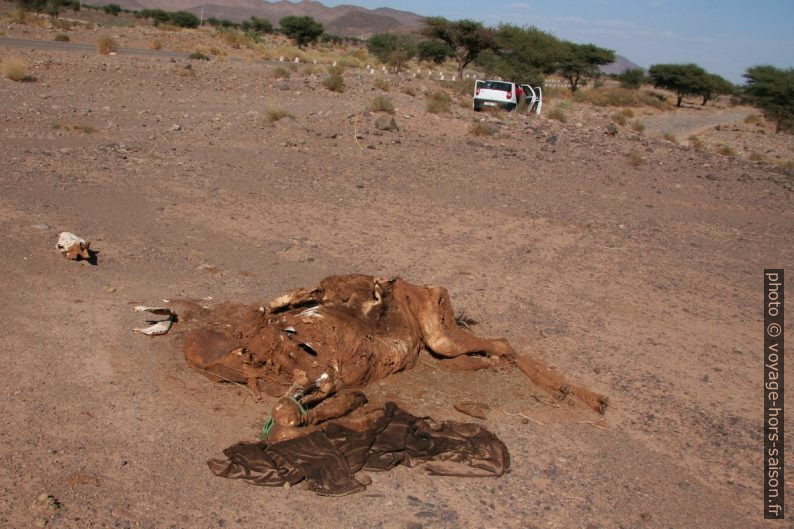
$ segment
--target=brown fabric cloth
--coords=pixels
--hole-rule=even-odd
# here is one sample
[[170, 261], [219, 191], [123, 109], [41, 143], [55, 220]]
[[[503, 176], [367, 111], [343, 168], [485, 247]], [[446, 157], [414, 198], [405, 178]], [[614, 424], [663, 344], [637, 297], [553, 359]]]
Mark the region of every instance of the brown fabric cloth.
[[281, 486], [285, 483], [295, 484], [305, 479], [309, 489], [321, 495], [338, 496], [363, 491], [365, 486], [354, 479], [353, 475], [360, 470], [385, 471], [402, 464], [412, 467], [423, 463], [430, 474], [467, 477], [501, 476], [509, 469], [510, 460], [506, 445], [491, 432], [477, 423], [437, 422], [429, 418], [415, 417], [391, 403], [386, 403], [381, 414], [364, 430], [354, 430], [336, 421], [328, 422], [322, 430], [316, 430], [302, 437], [270, 445], [266, 441], [237, 443], [223, 451], [227, 459], [209, 460], [208, 464], [212, 472], [221, 477], [244, 479], [255, 485], [270, 486]]

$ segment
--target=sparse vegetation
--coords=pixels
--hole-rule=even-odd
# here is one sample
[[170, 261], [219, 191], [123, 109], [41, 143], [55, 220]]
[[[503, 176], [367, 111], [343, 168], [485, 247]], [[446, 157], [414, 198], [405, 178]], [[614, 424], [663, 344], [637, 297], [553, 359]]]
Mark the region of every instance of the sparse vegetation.
[[676, 139], [675, 135], [670, 132], [666, 132], [663, 134], [663, 138], [669, 142], [677, 144], [678, 142], [677, 137]]
[[207, 55], [199, 51], [195, 51], [191, 53], [187, 56], [188, 61], [189, 60], [198, 60], [209, 61], [211, 58]]
[[150, 46], [152, 50], [161, 50], [163, 46], [162, 47], [162, 43], [159, 39], [155, 39], [151, 42]]
[[273, 77], [277, 79], [287, 79], [291, 76], [290, 70], [281, 66], [276, 66], [273, 71]]
[[[578, 102], [588, 102], [594, 105], [604, 107], [612, 106], [627, 107], [635, 107], [648, 106], [664, 110], [672, 106], [664, 97], [660, 98], [654, 93], [643, 90], [637, 90], [618, 87], [604, 86], [600, 88], [593, 88], [585, 90], [578, 90], [574, 95], [574, 100]], [[545, 94], [550, 97], [555, 94], [547, 89]]]
[[491, 123], [484, 121], [476, 121], [471, 124], [469, 130], [470, 134], [477, 136], [492, 136], [498, 132], [498, 127]]
[[645, 126], [642, 122], [638, 120], [634, 120], [631, 124], [631, 129], [635, 131], [636, 132], [640, 133], [644, 132], [645, 128]]
[[96, 128], [90, 125], [81, 124], [77, 124], [72, 126], [72, 129], [79, 132], [86, 134], [90, 134], [96, 132]]
[[452, 100], [450, 96], [446, 93], [441, 91], [436, 91], [427, 93], [426, 107], [427, 112], [435, 114], [450, 113]]
[[120, 6], [116, 4], [107, 4], [102, 7], [103, 11], [108, 14], [115, 16], [119, 16], [118, 15], [122, 10]]
[[611, 119], [617, 124], [621, 126], [625, 126], [627, 123], [627, 118], [624, 114], [619, 112], [616, 112], [611, 115]]
[[567, 122], [567, 117], [563, 109], [560, 105], [550, 111], [547, 116], [550, 119], [556, 120], [562, 123]]
[[747, 124], [759, 124], [763, 122], [763, 117], [757, 114], [750, 114], [744, 119], [744, 123]]
[[294, 115], [285, 109], [278, 107], [268, 107], [265, 111], [265, 122], [270, 125], [271, 125], [285, 118], [293, 118], [294, 120]]
[[748, 157], [750, 161], [757, 162], [761, 162], [765, 161], [764, 157], [759, 153], [757, 151], [753, 150], [754, 151], [751, 151]]
[[416, 96], [418, 92], [414, 86], [408, 85], [402, 89], [402, 92], [409, 96], [414, 97]]
[[744, 76], [747, 80], [745, 96], [749, 101], [762, 111], [765, 117], [776, 124], [776, 133], [786, 130], [794, 132], [794, 68], [782, 69], [769, 65], [749, 67]]
[[60, 33], [55, 35], [53, 40], [57, 42], [69, 42], [70, 38], [68, 34], [62, 33]]
[[107, 55], [118, 50], [119, 46], [117, 42], [110, 36], [105, 34], [100, 36], [97, 40], [97, 49], [99, 53], [103, 55]]
[[334, 66], [334, 65], [327, 67], [327, 73], [330, 75], [337, 75], [341, 76], [342, 75], [344, 71], [344, 67], [339, 65]]
[[373, 83], [373, 88], [388, 92], [391, 88], [390, 84], [384, 79], [376, 79]]
[[723, 144], [718, 148], [717, 153], [724, 156], [728, 156], [731, 157], [736, 156], [736, 152], [731, 146]]
[[10, 80], [18, 82], [26, 81], [31, 79], [28, 73], [28, 66], [23, 60], [17, 57], [8, 57], [3, 59], [0, 65], [0, 69], [2, 72], [3, 76]]
[[632, 149], [627, 155], [628, 163], [632, 166], [636, 167], [642, 165], [645, 161], [643, 157], [639, 151]]
[[692, 135], [687, 138], [688, 139], [692, 147], [696, 150], [703, 150], [703, 149], [705, 145], [702, 139], [696, 135]]
[[368, 110], [371, 112], [386, 112], [392, 114], [396, 111], [391, 100], [387, 97], [382, 95], [378, 95], [369, 103]]
[[327, 89], [333, 92], [342, 93], [345, 91], [345, 85], [344, 80], [342, 76], [338, 74], [331, 74], [322, 81], [322, 85]]

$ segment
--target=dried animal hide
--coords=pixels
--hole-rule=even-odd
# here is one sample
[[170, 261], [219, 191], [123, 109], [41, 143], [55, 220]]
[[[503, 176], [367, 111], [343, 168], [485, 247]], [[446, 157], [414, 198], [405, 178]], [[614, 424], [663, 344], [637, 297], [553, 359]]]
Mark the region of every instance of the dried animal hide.
[[222, 477], [243, 479], [255, 485], [268, 486], [294, 485], [305, 480], [309, 489], [321, 495], [339, 496], [362, 491], [366, 487], [353, 477], [360, 470], [387, 471], [401, 464], [412, 467], [422, 464], [431, 475], [471, 477], [495, 477], [503, 475], [510, 467], [509, 453], [504, 443], [484, 427], [475, 424], [452, 422], [437, 422], [429, 418], [418, 418], [388, 402], [384, 408], [369, 416], [363, 427], [351, 428], [342, 421], [331, 421], [301, 437], [273, 444], [265, 442], [238, 443], [224, 450], [227, 459], [210, 460], [208, 464], [212, 472]]
[[594, 410], [604, 414], [607, 404], [606, 397], [570, 383], [536, 359], [517, 354], [505, 339], [482, 339], [457, 325], [447, 291], [441, 287], [413, 285], [399, 278], [385, 279], [362, 275], [328, 276], [316, 288], [295, 290], [277, 298], [264, 307], [223, 304], [209, 312], [196, 315], [197, 327], [187, 335], [183, 348], [186, 360], [215, 380], [245, 383], [257, 394], [261, 389], [274, 396], [288, 395], [308, 407], [345, 388], [358, 388], [402, 370], [413, 367], [424, 350], [458, 367], [474, 369], [506, 364], [518, 367], [539, 387], [562, 396], [573, 396]]

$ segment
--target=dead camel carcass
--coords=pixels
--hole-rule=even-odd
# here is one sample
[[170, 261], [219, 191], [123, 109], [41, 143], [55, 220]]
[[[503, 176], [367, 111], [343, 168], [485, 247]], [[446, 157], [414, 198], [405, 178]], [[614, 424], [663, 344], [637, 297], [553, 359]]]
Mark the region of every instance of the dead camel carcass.
[[294, 290], [275, 299], [265, 307], [222, 305], [205, 316], [208, 322], [187, 334], [184, 349], [186, 360], [215, 379], [247, 384], [252, 391], [285, 396], [274, 407], [275, 433], [280, 439], [300, 435], [301, 415], [293, 407], [310, 407], [348, 388], [358, 388], [415, 365], [421, 352], [425, 350], [460, 367], [475, 369], [499, 365], [515, 365], [535, 384], [548, 391], [573, 397], [599, 413], [605, 413], [607, 397], [571, 383], [536, 359], [518, 354], [505, 339], [482, 339], [457, 324], [447, 290], [441, 287], [413, 285], [399, 278], [385, 279], [362, 275], [329, 276], [315, 288]]

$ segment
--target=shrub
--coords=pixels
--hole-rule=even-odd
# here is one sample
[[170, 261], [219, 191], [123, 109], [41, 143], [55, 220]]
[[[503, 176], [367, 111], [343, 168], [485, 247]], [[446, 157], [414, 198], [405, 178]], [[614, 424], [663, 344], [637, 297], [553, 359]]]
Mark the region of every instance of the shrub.
[[54, 41], [61, 42], [68, 42], [71, 40], [70, 39], [69, 35], [63, 33], [55, 34]]
[[627, 123], [627, 118], [623, 113], [617, 112], [611, 115], [612, 120], [617, 124], [621, 126], [625, 126]]
[[150, 46], [152, 50], [161, 50], [162, 48], [162, 42], [158, 39], [156, 39], [151, 42]]
[[195, 28], [199, 26], [200, 22], [199, 18], [192, 13], [185, 11], [178, 11], [169, 13], [169, 22], [175, 26], [189, 28]]
[[327, 73], [330, 75], [337, 75], [341, 76], [342, 75], [344, 71], [344, 67], [339, 65], [333, 66], [333, 65], [327, 67]]
[[15, 57], [6, 57], [0, 64], [0, 68], [5, 77], [10, 80], [19, 82], [31, 79], [28, 73], [28, 68], [26, 63], [22, 59]]
[[154, 24], [164, 23], [169, 21], [169, 13], [163, 10], [159, 9], [144, 9], [137, 12], [136, 15], [138, 17], [151, 19], [156, 23]]
[[341, 67], [357, 68], [361, 67], [361, 61], [357, 58], [351, 55], [347, 55], [340, 58], [336, 61], [337, 65]]
[[107, 4], [102, 7], [105, 13], [110, 14], [114, 16], [117, 16], [121, 11], [122, 10], [120, 6], [116, 4]]
[[402, 92], [412, 97], [414, 97], [417, 95], [417, 91], [415, 87], [409, 85], [404, 88], [403, 88]]
[[759, 124], [763, 122], [763, 118], [760, 115], [756, 114], [752, 114], [748, 116], [744, 119], [744, 123], [749, 124]]
[[454, 81], [442, 81], [441, 83], [445, 88], [449, 88], [454, 92], [460, 95], [471, 97], [474, 91], [475, 79], [458, 79]]
[[391, 88], [390, 84], [385, 80], [383, 79], [376, 79], [373, 83], [373, 88], [388, 92]]
[[217, 30], [217, 35], [228, 45], [233, 48], [241, 48], [243, 45], [248, 47], [253, 45], [252, 39], [244, 33], [238, 30], [222, 27]]
[[663, 135], [664, 139], [673, 143], [677, 144], [678, 142], [677, 138], [673, 134], [669, 132], [665, 132]]
[[483, 121], [475, 121], [470, 125], [469, 131], [472, 135], [479, 136], [492, 136], [498, 131], [498, 127], [490, 123]]
[[368, 110], [372, 112], [386, 112], [392, 114], [396, 111], [391, 100], [387, 97], [381, 95], [377, 95], [369, 104]]
[[637, 68], [635, 69], [630, 69], [626, 70], [617, 76], [620, 83], [621, 87], [629, 89], [639, 89], [646, 79], [644, 70]]
[[93, 127], [93, 126], [81, 124], [77, 124], [77, 125], [72, 126], [72, 129], [86, 134], [90, 134], [94, 132], [96, 132], [96, 128]]
[[619, 113], [627, 118], [633, 118], [635, 115], [634, 111], [630, 108], [625, 108], [619, 112]]
[[341, 75], [335, 74], [331, 74], [322, 81], [322, 85], [327, 89], [333, 92], [341, 93], [345, 91], [345, 85], [344, 80]]
[[723, 145], [721, 146], [720, 146], [717, 152], [722, 155], [732, 157], [736, 155], [736, 151], [731, 147], [728, 145]]
[[187, 56], [188, 60], [200, 60], [209, 61], [210, 57], [207, 55], [199, 51], [194, 51]]
[[629, 164], [636, 167], [644, 163], [644, 159], [640, 152], [634, 149], [632, 149], [627, 155], [627, 157]]
[[97, 49], [100, 54], [107, 55], [118, 50], [118, 43], [113, 38], [108, 35], [101, 35], [97, 40]]
[[753, 150], [749, 155], [749, 160], [755, 162], [760, 162], [764, 161], [764, 157], [759, 153], [757, 151]]
[[427, 112], [436, 114], [447, 113], [451, 113], [451, 107], [452, 99], [447, 93], [439, 91], [434, 92], [427, 93], [426, 108]]
[[280, 107], [268, 107], [265, 111], [265, 120], [267, 124], [272, 124], [281, 120], [285, 118], [293, 118], [294, 120], [294, 115], [288, 111]]
[[548, 113], [548, 118], [559, 121], [563, 123], [567, 122], [567, 117], [565, 113], [562, 108], [559, 106]]
[[290, 15], [282, 18], [279, 23], [281, 32], [296, 43], [301, 48], [307, 44], [317, 41], [323, 33], [324, 29], [322, 24], [309, 16], [298, 16]]
[[273, 77], [277, 79], [286, 79], [290, 77], [290, 70], [281, 66], [277, 66], [273, 71]]
[[636, 120], [631, 123], [631, 128], [636, 132], [640, 133], [644, 132], [645, 128], [645, 126], [641, 121], [637, 120]]
[[688, 137], [688, 139], [692, 147], [696, 150], [702, 150], [704, 147], [704, 143], [702, 139], [695, 135], [692, 135]]

